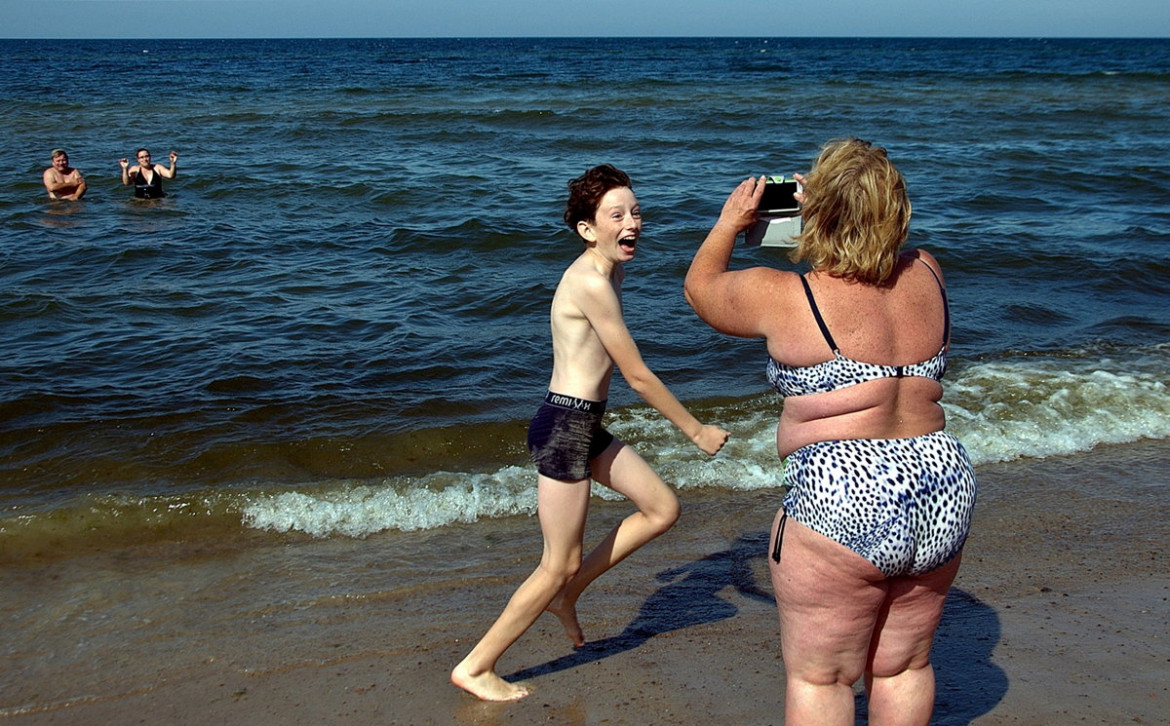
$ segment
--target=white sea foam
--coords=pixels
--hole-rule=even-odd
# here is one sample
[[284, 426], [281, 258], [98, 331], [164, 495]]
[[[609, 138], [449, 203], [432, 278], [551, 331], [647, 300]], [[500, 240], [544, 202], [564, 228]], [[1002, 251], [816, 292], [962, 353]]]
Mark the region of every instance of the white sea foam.
[[[1086, 451], [1100, 444], [1170, 437], [1170, 393], [1162, 378], [1167, 350], [1155, 347], [1148, 356], [1128, 357], [1123, 361], [1083, 356], [1038, 358], [1029, 356], [961, 365], [948, 376], [944, 402], [949, 430], [962, 440], [977, 465], [1029, 457], [1041, 458]], [[280, 531], [301, 531], [317, 536], [365, 536], [385, 529], [416, 530], [535, 511], [535, 472], [528, 466], [510, 464], [489, 472], [438, 472], [415, 478], [393, 478], [377, 484], [319, 486], [314, 492], [291, 492], [262, 496], [245, 506], [244, 523], [251, 527]], [[659, 415], [643, 405], [615, 411], [606, 425], [614, 434], [631, 444], [665, 480], [678, 490], [711, 487], [739, 490], [776, 488], [782, 485], [782, 468], [777, 460], [774, 435], [780, 400], [770, 393], [704, 412], [704, 417], [733, 431], [733, 438], [718, 456], [710, 459], [685, 440]], [[621, 496], [594, 483], [594, 495], [615, 500]]]
[[497, 517], [535, 512], [536, 501], [531, 472], [516, 466], [508, 466], [490, 474], [466, 474], [438, 472], [413, 480], [386, 481], [383, 485], [327, 487], [315, 492], [288, 492], [262, 497], [246, 506], [243, 513], [244, 523], [252, 527], [277, 531], [301, 531], [317, 536], [342, 535], [359, 537], [387, 529], [407, 531], [434, 528], [457, 522], [473, 521], [482, 517]]
[[1144, 438], [1170, 438], [1170, 393], [1159, 372], [1120, 372], [1116, 361], [1018, 359], [972, 365], [949, 379], [944, 407], [948, 417], [948, 429], [962, 440], [976, 464], [1007, 461], [1023, 457], [1040, 458], [1089, 450], [1098, 444], [1131, 442]]

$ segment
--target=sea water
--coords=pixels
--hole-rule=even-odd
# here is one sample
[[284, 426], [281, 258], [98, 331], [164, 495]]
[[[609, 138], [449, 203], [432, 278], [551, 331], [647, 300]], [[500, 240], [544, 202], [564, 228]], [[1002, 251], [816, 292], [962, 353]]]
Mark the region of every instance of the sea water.
[[[1159, 499], [1170, 418], [1168, 300], [1170, 40], [744, 39], [670, 39], [69, 41], [0, 41], [0, 556], [0, 716], [45, 713], [76, 721], [82, 706], [233, 674], [275, 673], [363, 659], [441, 682], [464, 642], [479, 635], [539, 555], [533, 471], [523, 446], [527, 422], [546, 391], [550, 366], [548, 306], [558, 278], [582, 245], [559, 220], [569, 179], [603, 161], [630, 172], [645, 215], [644, 235], [625, 282], [625, 316], [647, 362], [696, 414], [733, 432], [725, 451], [709, 460], [617, 380], [606, 423], [681, 492], [683, 522], [613, 578], [589, 590], [590, 633], [619, 632], [657, 581], [630, 572], [678, 573], [710, 560], [725, 563], [766, 593], [766, 530], [783, 490], [773, 439], [781, 402], [766, 386], [762, 343], [722, 337], [697, 320], [681, 296], [686, 267], [731, 189], [746, 176], [806, 171], [823, 141], [852, 134], [884, 145], [907, 178], [914, 211], [910, 244], [930, 250], [944, 264], [952, 303], [953, 343], [943, 408], [983, 474], [975, 546], [1040, 524], [1071, 557]], [[135, 202], [117, 163], [145, 146], [158, 161], [177, 150], [180, 170], [161, 201]], [[49, 201], [39, 181], [53, 147], [64, 147], [90, 187], [81, 203]], [[1039, 511], [1024, 487], [1040, 464], [1067, 461], [1068, 512]], [[629, 509], [599, 490], [586, 535], [591, 544]], [[737, 247], [733, 264], [790, 266], [778, 250]], [[968, 723], [987, 706], [940, 705], [938, 723]], [[395, 684], [374, 675], [392, 712]], [[1132, 545], [1157, 550], [1156, 526]]]
[[[719, 39], [564, 39], [71, 41], [69, 54], [50, 41], [0, 40], [0, 528], [0, 559], [13, 564], [38, 554], [212, 536], [271, 543], [293, 531], [323, 538], [364, 538], [376, 532], [430, 530], [534, 511], [534, 475], [524, 449], [525, 426], [546, 389], [551, 364], [547, 308], [561, 272], [582, 246], [560, 220], [568, 180], [596, 164], [610, 161], [630, 173], [645, 214], [644, 233], [625, 284], [625, 316], [648, 364], [700, 417], [733, 432], [725, 452], [710, 461], [618, 381], [607, 424], [679, 489], [777, 489], [782, 482], [773, 442], [780, 400], [766, 388], [763, 344], [717, 335], [691, 313], [680, 290], [687, 265], [731, 189], [747, 175], [804, 172], [827, 139], [857, 135], [885, 146], [906, 177], [914, 209], [910, 243], [935, 253], [947, 273], [953, 316], [953, 349], [944, 402], [949, 425], [980, 464], [1085, 451], [1099, 444], [1170, 437], [1168, 289], [1170, 40], [894, 39]], [[178, 151], [178, 173], [162, 201], [140, 202], [121, 184], [118, 160], [148, 147], [157, 162]], [[90, 186], [82, 202], [48, 201], [39, 180], [53, 147], [64, 147]], [[740, 247], [733, 264], [791, 266], [779, 250]]]

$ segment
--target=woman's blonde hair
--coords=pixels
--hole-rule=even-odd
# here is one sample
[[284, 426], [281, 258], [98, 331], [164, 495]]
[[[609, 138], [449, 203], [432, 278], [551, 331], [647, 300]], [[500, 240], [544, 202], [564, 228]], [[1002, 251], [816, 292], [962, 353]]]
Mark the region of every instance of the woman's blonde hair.
[[791, 254], [792, 261], [807, 260], [812, 268], [834, 276], [869, 284], [881, 285], [889, 281], [896, 267], [900, 250], [908, 236], [911, 207], [906, 191], [904, 178], [889, 160], [885, 149], [865, 141], [851, 138], [832, 141], [825, 145], [804, 183], [803, 232], [796, 237], [798, 245]]

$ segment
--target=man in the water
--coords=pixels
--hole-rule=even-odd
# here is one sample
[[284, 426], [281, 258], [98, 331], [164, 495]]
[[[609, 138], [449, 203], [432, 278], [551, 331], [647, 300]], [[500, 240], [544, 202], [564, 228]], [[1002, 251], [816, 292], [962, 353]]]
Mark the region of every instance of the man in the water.
[[51, 199], [79, 200], [88, 188], [85, 181], [78, 169], [70, 167], [68, 154], [62, 149], [52, 149], [51, 156], [51, 166], [43, 172], [43, 183]]

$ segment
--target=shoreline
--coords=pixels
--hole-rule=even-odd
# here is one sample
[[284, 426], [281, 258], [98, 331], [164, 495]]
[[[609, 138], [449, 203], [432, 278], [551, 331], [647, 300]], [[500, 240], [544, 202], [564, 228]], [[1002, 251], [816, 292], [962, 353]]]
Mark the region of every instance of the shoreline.
[[[99, 725], [114, 723], [221, 724], [502, 724], [507, 723], [782, 724], [783, 670], [765, 561], [768, 511], [778, 499], [776, 492], [684, 492], [684, 517], [672, 532], [651, 543], [592, 587], [580, 604], [588, 644], [574, 652], [555, 618], [544, 617], [503, 657], [502, 675], [534, 684], [534, 694], [514, 704], [483, 704], [450, 684], [447, 673], [490, 623], [538, 555], [539, 534], [532, 518], [480, 522], [412, 536], [292, 543], [265, 555], [243, 552], [237, 567], [294, 548], [345, 567], [338, 574], [360, 582], [366, 569], [386, 568], [384, 545], [412, 542], [452, 568], [443, 580], [409, 579], [319, 611], [285, 634], [267, 615], [227, 624], [254, 633], [270, 627], [265, 656], [240, 654], [248, 648], [203, 612], [190, 592], [169, 595], [193, 600], [195, 624], [174, 639], [196, 655], [153, 675], [112, 672], [99, 690], [72, 690], [51, 659], [36, 659], [36, 674], [19, 668], [22, 654], [6, 646], [7, 697], [0, 704], [0, 723]], [[980, 466], [981, 494], [973, 529], [933, 652], [938, 686], [934, 724], [1156, 723], [1170, 708], [1170, 629], [1163, 618], [1170, 593], [1163, 545], [1170, 531], [1163, 479], [1170, 460], [1170, 441], [1104, 446], [1080, 455]], [[148, 630], [145, 637], [130, 638], [117, 663], [169, 663], [161, 634]], [[626, 512], [623, 504], [594, 500], [589, 539]], [[280, 583], [252, 582], [256, 600]], [[223, 610], [210, 594], [206, 613]], [[68, 630], [69, 623], [47, 621], [44, 627]], [[291, 606], [279, 618], [296, 618]]]

